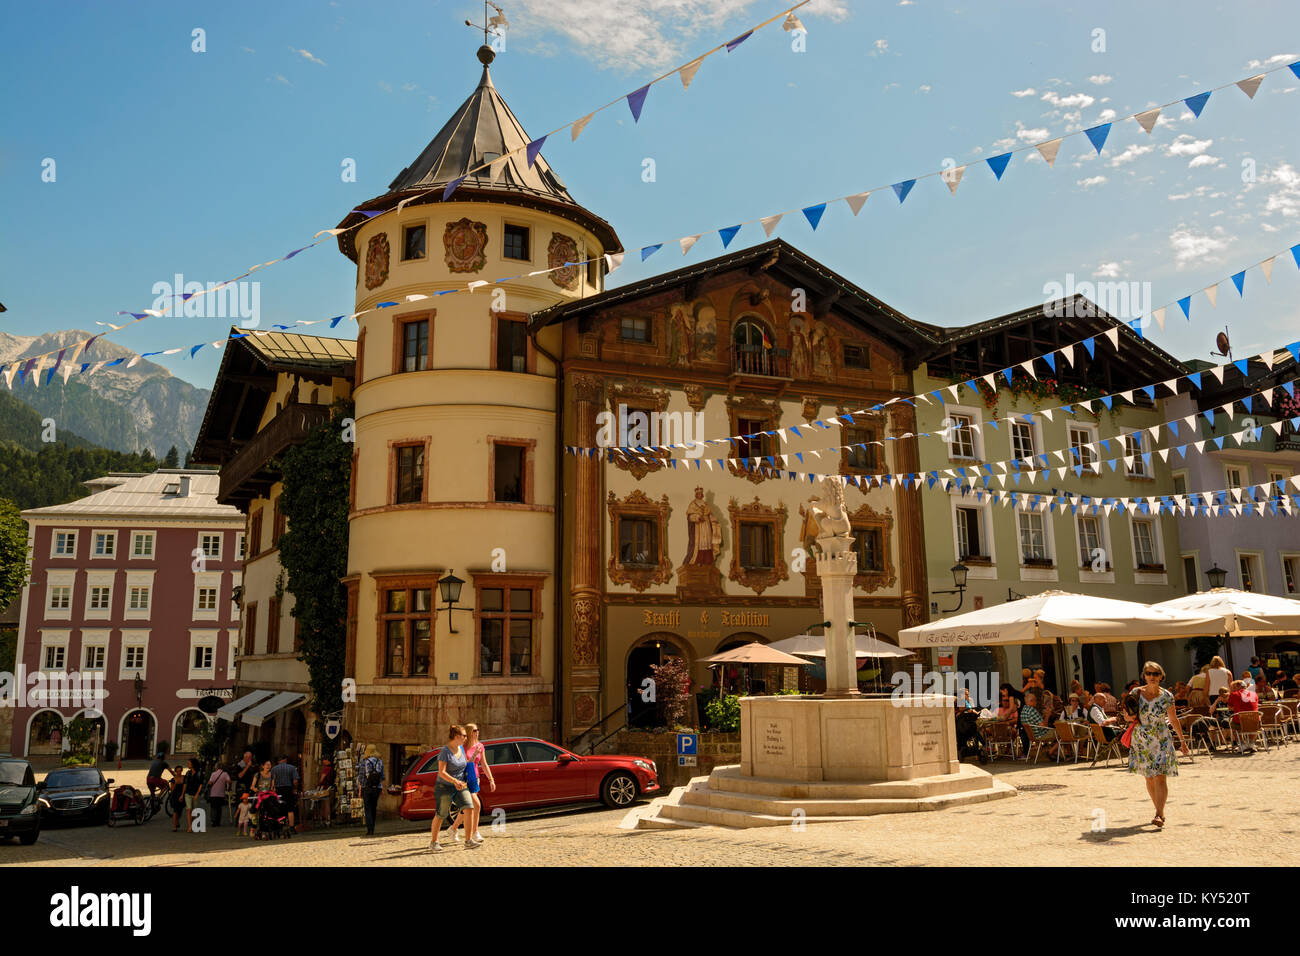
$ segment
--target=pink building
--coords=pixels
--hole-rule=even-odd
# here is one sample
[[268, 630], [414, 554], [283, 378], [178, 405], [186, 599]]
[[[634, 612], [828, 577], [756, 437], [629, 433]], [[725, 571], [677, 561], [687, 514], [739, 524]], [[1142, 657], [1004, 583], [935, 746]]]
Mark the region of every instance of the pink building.
[[[231, 697], [240, 613], [231, 591], [240, 585], [244, 543], [244, 518], [236, 508], [217, 504], [217, 473], [165, 468], [151, 474], [113, 474], [84, 483], [94, 493], [75, 502], [25, 511], [31, 550], [31, 579], [22, 594], [17, 660], [23, 682], [14, 714], [11, 751], [16, 754], [55, 754], [63, 745], [62, 723], [80, 715], [99, 719], [102, 740], [118, 742], [124, 760], [150, 757], [161, 740], [175, 753], [193, 753], [204, 714], [198, 706], [203, 697]], [[102, 686], [98, 715], [83, 691]]]

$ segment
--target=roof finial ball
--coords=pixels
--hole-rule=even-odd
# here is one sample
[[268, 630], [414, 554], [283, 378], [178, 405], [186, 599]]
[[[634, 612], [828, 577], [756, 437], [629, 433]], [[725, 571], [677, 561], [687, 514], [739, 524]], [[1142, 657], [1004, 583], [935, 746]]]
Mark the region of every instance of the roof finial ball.
[[486, 67], [492, 63], [495, 57], [495, 53], [490, 46], [484, 44], [477, 49], [477, 56], [480, 62]]

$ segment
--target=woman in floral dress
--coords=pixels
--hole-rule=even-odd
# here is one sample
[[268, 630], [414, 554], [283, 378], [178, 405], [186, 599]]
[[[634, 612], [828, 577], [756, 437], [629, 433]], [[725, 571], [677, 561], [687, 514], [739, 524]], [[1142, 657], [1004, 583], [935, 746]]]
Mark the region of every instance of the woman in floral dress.
[[1177, 775], [1177, 762], [1170, 727], [1177, 733], [1180, 748], [1183, 754], [1189, 753], [1176, 712], [1173, 694], [1159, 685], [1165, 673], [1158, 663], [1147, 661], [1142, 670], [1145, 685], [1132, 691], [1138, 703], [1138, 719], [1131, 738], [1130, 772], [1143, 774], [1146, 778], [1147, 791], [1153, 802], [1155, 813], [1152, 823], [1161, 829], [1165, 822], [1164, 809], [1168, 794], [1167, 776]]

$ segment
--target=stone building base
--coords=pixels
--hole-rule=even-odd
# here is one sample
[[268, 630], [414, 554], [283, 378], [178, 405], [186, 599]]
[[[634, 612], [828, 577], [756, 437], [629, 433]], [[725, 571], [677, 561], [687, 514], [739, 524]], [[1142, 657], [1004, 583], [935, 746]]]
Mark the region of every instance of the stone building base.
[[444, 744], [449, 725], [473, 722], [478, 725], [484, 740], [514, 736], [532, 736], [551, 741], [554, 732], [553, 691], [528, 692], [472, 690], [468, 688], [435, 688], [414, 691], [407, 687], [381, 688], [359, 687], [356, 702], [345, 704], [343, 725], [355, 742], [379, 746], [383, 757], [387, 759], [386, 744], [420, 745], [428, 749]]

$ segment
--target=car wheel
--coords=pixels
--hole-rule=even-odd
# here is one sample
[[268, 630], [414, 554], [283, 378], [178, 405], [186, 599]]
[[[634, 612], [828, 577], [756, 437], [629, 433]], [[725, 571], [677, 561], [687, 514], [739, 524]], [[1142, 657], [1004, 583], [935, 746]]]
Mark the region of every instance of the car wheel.
[[28, 846], [33, 845], [37, 840], [39, 836], [39, 828], [29, 833], [20, 835], [18, 839], [19, 839], [21, 845]]
[[619, 772], [607, 777], [602, 785], [601, 794], [602, 801], [609, 807], [617, 809], [630, 806], [636, 799], [638, 791], [636, 780], [629, 774], [625, 772]]

